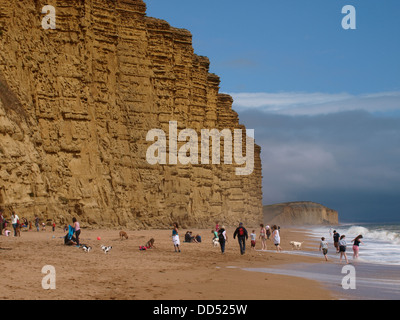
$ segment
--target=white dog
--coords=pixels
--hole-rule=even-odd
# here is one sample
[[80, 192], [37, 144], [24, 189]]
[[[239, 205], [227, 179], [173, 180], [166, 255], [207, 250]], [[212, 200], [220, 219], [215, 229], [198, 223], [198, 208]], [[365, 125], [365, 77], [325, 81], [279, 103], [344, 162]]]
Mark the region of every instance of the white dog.
[[106, 246], [102, 245], [101, 248], [106, 255], [112, 248], [112, 246]]
[[291, 241], [290, 244], [292, 246], [292, 250], [297, 249], [297, 250], [301, 250], [302, 244], [305, 242], [301, 242]]
[[213, 244], [214, 247], [218, 247], [219, 245], [219, 239], [217, 238], [215, 238], [212, 240]]
[[82, 248], [86, 253], [90, 252], [91, 249], [93, 249], [89, 246], [83, 245]]

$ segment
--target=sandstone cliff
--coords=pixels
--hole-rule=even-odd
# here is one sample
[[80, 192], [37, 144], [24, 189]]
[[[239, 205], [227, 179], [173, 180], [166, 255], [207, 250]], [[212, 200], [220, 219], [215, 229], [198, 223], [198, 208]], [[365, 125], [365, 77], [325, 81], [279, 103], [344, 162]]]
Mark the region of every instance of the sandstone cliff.
[[[0, 0], [0, 206], [31, 219], [36, 214], [43, 219], [54, 219], [60, 223], [69, 222], [74, 215], [85, 225], [141, 227], [168, 227], [174, 220], [186, 225], [205, 226], [217, 220], [232, 223], [242, 221], [259, 221], [262, 217], [261, 171], [260, 148], [255, 146], [255, 170], [250, 176], [236, 176], [234, 165], [150, 165], [146, 159], [146, 151], [151, 143], [146, 141], [146, 135], [150, 129], [158, 128], [168, 132], [168, 121], [177, 121], [179, 129], [190, 128], [199, 131], [204, 128], [229, 129], [244, 129], [232, 107], [232, 98], [219, 92], [220, 77], [209, 73], [209, 60], [194, 53], [190, 31], [172, 28], [167, 22], [146, 16], [146, 4], [140, 0]], [[56, 7], [56, 29], [43, 30], [41, 23], [44, 16], [41, 12], [45, 4]]]
[[338, 212], [328, 208], [320, 204], [312, 202], [290, 202], [265, 206], [263, 207], [264, 221], [266, 224], [289, 225], [293, 226], [310, 225], [338, 225]]

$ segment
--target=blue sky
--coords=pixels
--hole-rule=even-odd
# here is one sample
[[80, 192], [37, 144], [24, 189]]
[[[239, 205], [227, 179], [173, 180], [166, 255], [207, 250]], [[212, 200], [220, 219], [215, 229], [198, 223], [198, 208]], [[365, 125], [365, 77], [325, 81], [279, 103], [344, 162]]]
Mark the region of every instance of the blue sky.
[[[173, 26], [190, 30], [193, 36], [193, 45], [196, 53], [211, 58], [210, 71], [221, 76], [221, 92], [232, 94], [234, 101], [234, 109], [239, 112], [241, 123], [255, 130], [256, 142], [262, 147], [264, 204], [303, 200], [319, 202], [338, 210], [342, 221], [400, 221], [400, 18], [400, 0], [338, 0], [332, 1], [310, 0], [254, 0], [250, 1], [224, 0], [147, 0], [147, 15], [166, 20]], [[352, 5], [356, 8], [357, 30], [344, 30], [341, 23], [344, 16], [341, 9], [346, 5]]]

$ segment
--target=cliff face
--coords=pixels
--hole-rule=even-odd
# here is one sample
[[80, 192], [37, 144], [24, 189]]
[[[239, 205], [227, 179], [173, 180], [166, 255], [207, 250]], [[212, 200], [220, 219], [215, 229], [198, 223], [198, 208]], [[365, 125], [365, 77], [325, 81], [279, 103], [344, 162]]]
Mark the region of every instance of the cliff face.
[[266, 206], [263, 207], [264, 222], [268, 224], [287, 225], [297, 226], [306, 225], [338, 225], [338, 212], [316, 203], [310, 202], [290, 202], [288, 203], [284, 203]]
[[[255, 145], [254, 172], [247, 176], [235, 175], [235, 165], [159, 165], [150, 165], [146, 159], [146, 151], [153, 142], [145, 141], [149, 130], [160, 129], [168, 134], [170, 121], [177, 121], [179, 130], [190, 128], [200, 132], [202, 128], [231, 129], [244, 129], [232, 107], [232, 98], [219, 92], [219, 77], [209, 73], [209, 59], [194, 55], [190, 31], [172, 28], [166, 21], [146, 17], [146, 5], [140, 0], [0, 0], [0, 206], [31, 219], [35, 214], [44, 219], [54, 219], [60, 223], [69, 222], [72, 216], [76, 216], [85, 224], [109, 226], [122, 225], [129, 227], [166, 227], [174, 220], [187, 225], [204, 226], [216, 220], [232, 223], [239, 221], [259, 221], [262, 217], [261, 171], [260, 148]], [[43, 30], [41, 23], [44, 16], [41, 12], [45, 4], [56, 7], [56, 29]]]

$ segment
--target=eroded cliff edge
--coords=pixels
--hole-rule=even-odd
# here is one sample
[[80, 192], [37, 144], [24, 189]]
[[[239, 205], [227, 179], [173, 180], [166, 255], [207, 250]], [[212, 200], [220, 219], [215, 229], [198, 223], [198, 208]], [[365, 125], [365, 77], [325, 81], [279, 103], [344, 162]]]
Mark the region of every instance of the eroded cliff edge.
[[[255, 146], [255, 170], [250, 176], [237, 176], [233, 165], [150, 165], [146, 160], [146, 151], [151, 143], [146, 142], [146, 135], [150, 129], [158, 128], [168, 132], [169, 121], [177, 121], [179, 129], [190, 128], [198, 131], [204, 128], [229, 129], [244, 129], [232, 107], [232, 98], [219, 92], [219, 77], [209, 72], [209, 60], [194, 53], [191, 33], [186, 30], [173, 28], [167, 22], [146, 16], [146, 4], [139, 0], [0, 0], [0, 206], [31, 219], [36, 214], [43, 219], [54, 219], [60, 223], [69, 222], [72, 216], [77, 216], [84, 225], [143, 227], [167, 227], [173, 220], [188, 225], [205, 226], [216, 220], [232, 223], [243, 221], [256, 222], [262, 220], [262, 201], [260, 148]], [[56, 7], [57, 29], [45, 30], [41, 27], [42, 9], [46, 4]]]

